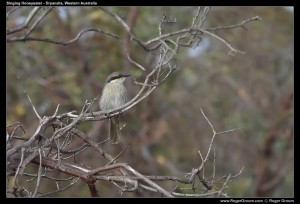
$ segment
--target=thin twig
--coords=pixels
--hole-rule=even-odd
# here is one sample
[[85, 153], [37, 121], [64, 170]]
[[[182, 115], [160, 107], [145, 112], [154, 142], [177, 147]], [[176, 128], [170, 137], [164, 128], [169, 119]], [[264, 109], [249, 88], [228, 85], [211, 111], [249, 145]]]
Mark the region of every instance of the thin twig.
[[57, 115], [60, 104], [58, 104], [56, 109], [53, 115], [55, 118]]
[[202, 26], [206, 19], [209, 11], [210, 9], [210, 7], [205, 7], [201, 17], [200, 20], [198, 27], [199, 28]]
[[[174, 176], [152, 176], [150, 175], [145, 177], [149, 178], [148, 179], [156, 181], [173, 181], [185, 184], [189, 184], [191, 183], [188, 179]], [[113, 175], [109, 175], [110, 180], [121, 181], [122, 179], [129, 178], [133, 180], [141, 180], [141, 178], [137, 176], [125, 175], [127, 176]], [[94, 177], [102, 180], [106, 180], [108, 176], [107, 175], [101, 176], [103, 175], [98, 175]]]
[[127, 22], [123, 21], [121, 17], [114, 13], [103, 7], [100, 7], [100, 9], [101, 9], [112, 16], [124, 27], [126, 31], [129, 35], [131, 40], [134, 40], [135, 41], [142, 47], [146, 50], [148, 50], [147, 46], [143, 45], [145, 44], [137, 38], [136, 37], [133, 33], [130, 28], [126, 23]]
[[36, 197], [37, 191], [38, 193], [38, 187], [39, 189], [41, 179], [42, 167], [42, 157], [41, 150], [39, 147], [39, 156], [40, 162], [38, 172], [37, 182], [35, 190], [32, 196], [32, 197]]
[[204, 113], [201, 107], [200, 109], [203, 116], [206, 120], [210, 126], [212, 130], [214, 135], [216, 134], [216, 132], [212, 124], [208, 119]]
[[234, 129], [226, 131], [224, 131], [216, 133], [216, 132], [212, 124], [208, 119], [204, 113], [201, 107], [200, 109], [203, 116], [206, 120], [210, 126], [213, 132], [213, 134], [209, 147], [207, 154], [205, 158], [205, 162], [206, 161], [208, 157], [210, 152], [211, 152], [211, 148], [215, 137], [217, 135], [226, 133], [231, 132], [242, 129], [243, 128]]
[[90, 176], [96, 174], [100, 172], [106, 171], [118, 168], [123, 168], [129, 171], [150, 185], [161, 193], [168, 197], [174, 197], [174, 196], [164, 189], [149, 179], [145, 176], [140, 173], [131, 167], [126, 164], [122, 163], [118, 163], [114, 164], [107, 166], [95, 169], [95, 170], [89, 172], [88, 175]]
[[218, 192], [217, 198], [218, 197], [220, 197], [222, 193], [225, 189], [225, 187], [226, 187], [228, 182], [230, 181], [231, 175], [230, 173], [229, 175], [224, 183], [222, 187]]
[[243, 171], [244, 169], [244, 165], [241, 170], [240, 169], [239, 173], [235, 174], [237, 175], [231, 176], [231, 178], [235, 178], [239, 176]]
[[[69, 181], [73, 179], [75, 178], [72, 176], [68, 178], [64, 179], [61, 179], [52, 177], [45, 175], [41, 175], [42, 178], [45, 178], [50, 180], [59, 181]], [[35, 174], [23, 173], [24, 176], [33, 177], [36, 179], [37, 178], [37, 174]]]
[[143, 66], [136, 62], [132, 60], [129, 54], [130, 53], [127, 53], [127, 57], [130, 62], [137, 67], [143, 70], [144, 72], [146, 70]]
[[6, 17], [7, 19], [9, 16], [10, 15], [18, 9], [22, 7], [21, 6], [17, 6], [11, 9], [11, 10], [7, 12]]
[[26, 92], [27, 97], [29, 100], [35, 113], [39, 120], [40, 121], [42, 121], [42, 119], [38, 113], [30, 98], [28, 94]]
[[202, 178], [205, 179], [205, 175], [204, 166], [204, 162], [205, 162], [201, 152], [199, 149], [198, 152], [200, 156], [201, 160], [201, 164], [203, 164], [203, 174]]
[[[15, 127], [14, 128], [11, 134], [10, 134], [7, 142], [10, 142], [12, 138], [16, 138], [16, 136], [14, 136], [15, 133], [18, 128], [21, 128], [23, 132], [24, 135], [25, 133], [25, 129], [24, 131], [23, 125], [18, 122], [16, 123], [14, 123], [14, 124], [7, 127], [10, 127], [16, 124], [19, 124]], [[24, 140], [27, 138], [22, 138]]]
[[244, 127], [240, 128], [234, 129], [229, 130], [216, 133], [216, 135], [227, 133], [240, 130], [245, 128], [242, 128]]
[[37, 19], [25, 34], [24, 38], [28, 37], [31, 33], [42, 20], [48, 15], [53, 8], [54, 7], [50, 7], [46, 12]]
[[212, 196], [217, 195], [220, 193], [218, 192], [213, 192], [202, 194], [192, 194], [182, 193], [172, 192], [172, 195], [179, 197], [208, 197]]
[[[26, 19], [24, 24], [23, 25], [18, 27], [11, 30], [7, 30], [7, 35], [9, 35], [23, 30], [27, 28], [29, 23], [30, 23], [33, 18], [38, 12], [41, 8], [42, 7], [34, 7], [32, 11], [30, 13]], [[6, 15], [8, 16], [6, 17], [8, 17], [10, 13]], [[12, 11], [15, 11], [13, 8]], [[18, 8], [20, 7], [16, 7], [16, 9]]]
[[72, 182], [68, 185], [63, 188], [59, 188], [55, 191], [39, 195], [36, 197], [43, 197], [47, 196], [60, 192], [64, 191], [69, 188], [71, 187], [79, 181], [80, 177], [77, 178], [73, 180], [75, 181]]
[[213, 166], [212, 179], [212, 183], [214, 183], [216, 168], [216, 146], [214, 146], [214, 151]]
[[243, 21], [242, 22], [235, 25], [228, 26], [224, 27], [225, 26], [213, 28], [205, 28], [205, 30], [210, 31], [214, 31], [226, 29], [230, 29], [240, 27], [244, 28], [244, 25], [249, 22], [254, 21], [260, 21], [263, 19], [259, 16], [254, 16], [256, 17], [253, 17], [249, 19], [247, 19]]
[[231, 51], [227, 54], [232, 55], [234, 54], [232, 53], [238, 53], [236, 52], [243, 54], [245, 54], [245, 52], [238, 50], [232, 47], [230, 43], [229, 43], [224, 39], [213, 33], [203, 29], [198, 29], [201, 31], [204, 33], [205, 33], [217, 39], [225, 44], [230, 50]]
[[79, 40], [82, 35], [87, 32], [95, 32], [102, 33], [109, 36], [113, 37], [117, 39], [119, 39], [119, 37], [111, 33], [109, 33], [100, 29], [92, 28], [87, 28], [85, 29], [84, 29], [77, 34], [77, 36], [72, 39], [68, 41], [58, 41], [46, 38], [27, 37], [25, 39], [24, 37], [14, 38], [7, 39], [7, 42], [16, 42], [33, 41], [38, 41], [51, 43], [61, 45], [67, 45], [71, 43], [73, 43], [78, 40]]
[[24, 155], [25, 148], [22, 148], [21, 151], [21, 159], [16, 172], [14, 177], [13, 184], [14, 182], [14, 186], [18, 186], [17, 182], [16, 181], [18, 175], [21, 167], [23, 163]]
[[119, 157], [123, 155], [125, 151], [130, 147], [128, 146], [123, 150], [111, 161], [110, 161], [108, 165], [113, 164]]
[[200, 13], [201, 7], [199, 6], [196, 14], [192, 21], [192, 23], [191, 27], [194, 27], [196, 21]]

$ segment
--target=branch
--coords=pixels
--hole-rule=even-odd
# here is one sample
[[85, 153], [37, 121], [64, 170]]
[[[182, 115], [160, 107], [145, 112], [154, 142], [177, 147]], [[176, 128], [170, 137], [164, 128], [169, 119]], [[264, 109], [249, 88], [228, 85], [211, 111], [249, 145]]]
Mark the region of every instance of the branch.
[[42, 121], [42, 119], [38, 113], [30, 98], [28, 94], [26, 94], [26, 95], [30, 102], [35, 113], [39, 120], [40, 121]]
[[224, 39], [215, 34], [203, 29], [198, 29], [198, 30], [211, 36], [217, 39], [225, 44], [230, 50], [231, 51], [227, 54], [232, 55], [234, 55], [232, 54], [237, 52], [243, 54], [246, 52], [243, 52], [234, 48]]
[[[219, 191], [215, 192], [213, 192], [201, 194], [194, 194], [180, 193], [172, 192], [172, 195], [180, 197], [207, 197], [217, 195], [219, 194]], [[221, 195], [224, 195], [222, 196], [227, 197], [226, 195], [221, 193]]]
[[[152, 176], [150, 175], [145, 177], [149, 178], [147, 179], [158, 181], [174, 181], [185, 184], [190, 184], [191, 182], [190, 183], [189, 179], [173, 176]], [[141, 180], [141, 178], [137, 176], [132, 176], [128, 175], [124, 176], [116, 175], [109, 175], [109, 179], [111, 180], [118, 181], [124, 181], [127, 177], [127, 179], [136, 180]], [[107, 175], [103, 176], [101, 175], [97, 175], [96, 178], [100, 180], [107, 180], [108, 176]]]
[[118, 164], [114, 164], [107, 166], [98, 168], [94, 170], [89, 173], [89, 176], [96, 174], [100, 172], [106, 171], [118, 168], [123, 168], [129, 171], [141, 179], [145, 182], [147, 183], [154, 188], [159, 192], [168, 197], [174, 197], [169, 192], [165, 190], [155, 183], [131, 167], [126, 164], [122, 163], [116, 163]]
[[144, 71], [146, 70], [143, 66], [132, 60], [128, 52], [127, 54], [127, 58], [132, 64], [141, 69]]
[[218, 192], [218, 193], [217, 197], [221, 197], [220, 196], [225, 189], [227, 185], [230, 180], [231, 176], [231, 174], [229, 174], [229, 175], [224, 183], [222, 187]]
[[[33, 9], [28, 16], [25, 22], [25, 24], [21, 26], [14, 29], [10, 30], [7, 29], [7, 35], [9, 35], [23, 30], [28, 27], [28, 25], [41, 8], [42, 7], [34, 7]], [[9, 15], [17, 9], [21, 7], [17, 7], [8, 12], [6, 17], [7, 19]]]
[[144, 44], [144, 43], [137, 38], [136, 37], [132, 32], [128, 25], [127, 25], [125, 21], [123, 21], [121, 17], [105, 8], [101, 6], [100, 5], [100, 9], [101, 9], [105, 12], [114, 17], [118, 22], [119, 23], [123, 26], [128, 34], [129, 34], [131, 42], [133, 40], [135, 41], [142, 47], [146, 50], [149, 51], [147, 47]]
[[26, 33], [24, 37], [24, 38], [28, 37], [31, 33], [42, 20], [48, 15], [53, 8], [54, 7], [50, 7], [44, 14], [40, 16], [30, 28]]
[[55, 191], [47, 193], [41, 194], [43, 195], [39, 195], [36, 197], [43, 197], [47, 196], [60, 192], [64, 191], [69, 188], [76, 184], [79, 180], [81, 178], [75, 178], [77, 179], [73, 179], [75, 180], [68, 185], [63, 188], [59, 188]]
[[7, 18], [14, 12], [18, 9], [22, 7], [21, 6], [17, 6], [11, 9], [11, 10], [7, 12], [6, 17]]
[[14, 38], [7, 39], [7, 42], [16, 42], [33, 41], [38, 41], [51, 43], [61, 45], [67, 45], [71, 43], [73, 43], [79, 39], [84, 33], [89, 32], [96, 32], [104, 34], [110, 36], [114, 38], [119, 39], [119, 37], [114, 34], [104, 31], [100, 29], [92, 28], [87, 28], [85, 29], [84, 29], [77, 34], [77, 36], [70, 40], [65, 42], [66, 41], [57, 41], [50, 39], [45, 38], [41, 38], [29, 37], [25, 36], [17, 38], [16, 37]]
[[17, 182], [16, 181], [18, 175], [20, 170], [23, 163], [24, 155], [25, 148], [22, 148], [21, 157], [20, 162], [17, 168], [17, 170], [15, 174], [13, 182], [14, 186], [18, 186]]
[[228, 26], [224, 27], [208, 28], [205, 28], [205, 30], [210, 31], [214, 31], [226, 29], [230, 29], [239, 27], [246, 28], [243, 26], [249, 22], [254, 21], [260, 21], [263, 19], [259, 16], [254, 16], [256, 17], [253, 17], [249, 19], [247, 19], [243, 21], [242, 22], [235, 25]]
[[38, 175], [36, 187], [34, 192], [32, 196], [32, 197], [36, 197], [37, 192], [40, 184], [41, 175], [42, 171], [42, 158], [41, 149], [39, 149], [39, 161], [40, 165], [39, 163]]
[[[13, 124], [12, 124], [6, 127], [11, 127], [15, 125], [18, 125], [15, 127], [14, 128], [12, 132], [9, 136], [7, 141], [8, 143], [12, 140], [10, 139], [17, 137], [13, 135], [15, 134], [15, 133], [18, 128], [22, 128], [21, 129], [23, 132], [24, 135], [26, 133], [23, 127], [23, 124], [19, 123], [21, 122], [17, 122]], [[23, 139], [27, 139], [25, 138], [20, 138]]]
[[[198, 168], [194, 169], [193, 169], [191, 173], [188, 173], [185, 175], [190, 177], [189, 180], [190, 182], [194, 181], [196, 175], [203, 169], [203, 172], [204, 170], [204, 166], [208, 159], [208, 157], [210, 154], [213, 143], [216, 135], [217, 135], [230, 132], [241, 129], [242, 128], [236, 129], [225, 131], [219, 132], [217, 133], [214, 128], [212, 124], [206, 116], [203, 111], [201, 107], [200, 109], [202, 114], [205, 119], [208, 123], [212, 130], [213, 134], [209, 145], [208, 150], [205, 157], [203, 157], [200, 150], [198, 152], [200, 156], [201, 160], [201, 164]], [[242, 169], [239, 174], [238, 173], [235, 177], [239, 176], [241, 173], [243, 169]], [[203, 173], [203, 180], [204, 178], [204, 172]], [[219, 195], [221, 195], [220, 193]]]
[[200, 20], [198, 27], [199, 28], [202, 26], [206, 19], [209, 11], [211, 9], [209, 7], [205, 7]]

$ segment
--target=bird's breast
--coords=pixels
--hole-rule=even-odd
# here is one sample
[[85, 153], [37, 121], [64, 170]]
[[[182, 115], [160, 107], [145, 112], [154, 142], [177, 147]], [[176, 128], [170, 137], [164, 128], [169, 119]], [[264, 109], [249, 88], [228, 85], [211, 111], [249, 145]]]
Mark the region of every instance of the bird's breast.
[[127, 102], [127, 92], [125, 87], [123, 84], [113, 83], [108, 83], [110, 84], [106, 84], [103, 90], [102, 95], [100, 101], [100, 106], [101, 110], [105, 110], [114, 109], [119, 107], [123, 105]]

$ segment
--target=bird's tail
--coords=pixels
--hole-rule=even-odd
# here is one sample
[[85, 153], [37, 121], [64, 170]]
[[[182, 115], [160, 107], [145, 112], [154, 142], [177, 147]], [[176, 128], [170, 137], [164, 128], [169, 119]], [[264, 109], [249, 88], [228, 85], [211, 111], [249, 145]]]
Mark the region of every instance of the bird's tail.
[[120, 142], [122, 138], [120, 131], [119, 123], [120, 117], [120, 115], [117, 115], [117, 116], [110, 118], [109, 137], [110, 141], [112, 144], [116, 144]]

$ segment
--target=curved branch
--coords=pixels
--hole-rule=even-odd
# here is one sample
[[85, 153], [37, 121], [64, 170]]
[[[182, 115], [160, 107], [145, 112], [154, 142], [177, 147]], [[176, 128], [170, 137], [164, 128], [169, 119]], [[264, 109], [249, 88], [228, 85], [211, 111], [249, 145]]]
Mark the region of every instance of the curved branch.
[[66, 42], [64, 41], [56, 41], [51, 39], [43, 38], [39, 38], [23, 36], [23, 37], [7, 39], [7, 42], [16, 42], [33, 41], [38, 41], [51, 43], [61, 45], [67, 45], [76, 41], [79, 40], [79, 39], [84, 33], [89, 32], [96, 32], [104, 34], [110, 36], [114, 38], [119, 39], [119, 37], [114, 34], [110, 33], [107, 32], [100, 29], [92, 28], [87, 28], [85, 29], [84, 29], [77, 34], [77, 36], [70, 40]]
[[107, 13], [112, 16], [124, 27], [126, 31], [129, 35], [131, 40], [134, 40], [135, 41], [142, 47], [146, 50], [149, 51], [149, 49], [144, 44], [144, 43], [137, 38], [136, 37], [129, 27], [125, 21], [123, 21], [121, 17], [105, 8], [101, 6], [100, 5], [100, 9], [101, 9]]
[[242, 22], [237, 24], [224, 27], [222, 26], [223, 27], [209, 28], [204, 28], [205, 30], [210, 31], [214, 31], [226, 29], [230, 29], [240, 27], [245, 28], [244, 25], [249, 22], [254, 21], [260, 21], [263, 19], [259, 16], [254, 16], [256, 17], [253, 17], [249, 19], [247, 19], [243, 21]]
[[[23, 30], [27, 28], [28, 28], [28, 24], [30, 23], [33, 18], [38, 12], [41, 8], [42, 7], [34, 7], [33, 9], [28, 16], [25, 22], [25, 24], [19, 27], [15, 28], [11, 30], [8, 30], [7, 28], [7, 35], [9, 35]], [[6, 17], [7, 19], [9, 15], [17, 9], [21, 7], [17, 7], [13, 9], [7, 13]]]
[[129, 171], [141, 179], [145, 182], [147, 183], [154, 188], [159, 192], [168, 197], [174, 197], [173, 195], [155, 183], [131, 167], [126, 164], [122, 163], [116, 163], [118, 164], [114, 164], [107, 166], [98, 168], [94, 170], [89, 173], [90, 176], [100, 172], [106, 171], [118, 168], [123, 168]]

